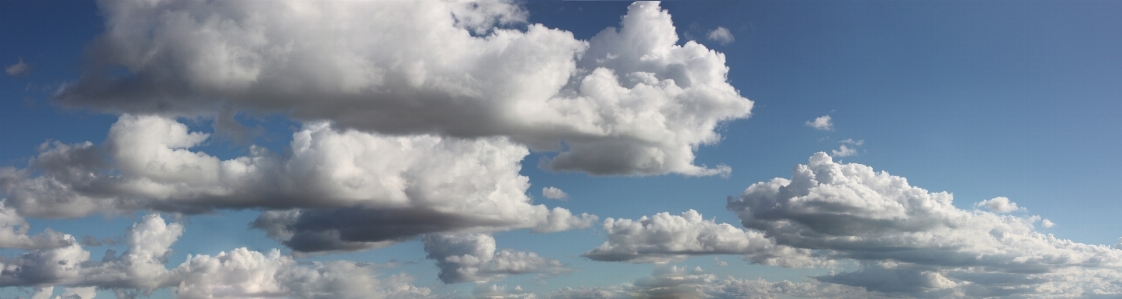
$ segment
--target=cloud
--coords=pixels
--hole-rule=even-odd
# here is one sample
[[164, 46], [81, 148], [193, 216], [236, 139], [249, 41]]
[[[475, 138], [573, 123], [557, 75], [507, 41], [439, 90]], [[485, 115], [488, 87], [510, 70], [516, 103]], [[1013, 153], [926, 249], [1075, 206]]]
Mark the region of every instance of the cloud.
[[224, 160], [190, 149], [205, 142], [209, 134], [190, 132], [184, 124], [165, 117], [124, 115], [112, 126], [104, 146], [98, 147], [89, 142], [70, 145], [55, 142], [41, 147], [40, 153], [26, 169], [0, 168], [0, 186], [9, 196], [6, 203], [21, 214], [42, 217], [79, 217], [97, 213], [122, 214], [143, 209], [192, 214], [227, 208], [268, 208], [254, 223], [297, 251], [337, 251], [376, 248], [426, 233], [453, 231], [492, 231], [528, 228], [540, 233], [588, 227], [598, 219], [589, 214], [574, 215], [566, 209], [532, 205], [526, 193], [529, 179], [518, 174], [528, 150], [501, 137], [470, 139], [426, 135], [393, 137], [350, 130], [337, 131], [325, 123], [311, 123], [294, 133], [289, 155], [283, 157], [258, 147], [250, 147], [250, 155]]
[[546, 187], [542, 189], [542, 193], [546, 198], [560, 200], [565, 200], [568, 198], [568, 194], [558, 188], [550, 186], [551, 187]]
[[840, 148], [836, 150], [832, 150], [832, 152], [833, 156], [840, 157], [845, 157], [857, 155], [857, 152], [855, 148], [850, 148], [844, 144], [840, 146]]
[[428, 258], [435, 260], [440, 271], [438, 276], [442, 282], [447, 283], [473, 282], [480, 283], [502, 280], [508, 275], [535, 273], [554, 275], [573, 271], [564, 266], [560, 261], [541, 257], [532, 252], [523, 252], [508, 250], [502, 250], [496, 251], [495, 239], [489, 235], [476, 233], [472, 234], [427, 234], [422, 238]]
[[737, 197], [728, 199], [728, 209], [736, 212], [745, 227], [760, 231], [780, 245], [810, 250], [835, 259], [853, 259], [863, 262], [857, 271], [816, 277], [820, 281], [841, 283], [904, 296], [963, 294], [967, 296], [996, 296], [1013, 293], [1033, 293], [1043, 296], [1097, 292], [1105, 294], [1122, 294], [1122, 286], [1106, 282], [1122, 276], [1122, 251], [1108, 246], [1077, 243], [1035, 231], [1032, 224], [1039, 220], [1039, 216], [1019, 217], [976, 210], [961, 210], [952, 205], [953, 197], [947, 192], [932, 192], [908, 185], [907, 180], [860, 164], [837, 164], [823, 152], [810, 157], [808, 165], [797, 165], [791, 179], [780, 178], [754, 184]]
[[72, 242], [76, 241], [73, 237], [54, 231], [48, 228], [41, 233], [30, 237], [28, 233], [30, 226], [24, 218], [17, 214], [16, 210], [6, 206], [0, 201], [0, 248], [11, 248], [27, 250], [45, 249], [49, 249], [69, 246]]
[[733, 42], [735, 39], [734, 37], [728, 29], [723, 27], [718, 27], [707, 34], [708, 39], [719, 43], [725, 45]]
[[[118, 113], [199, 116], [231, 115], [231, 111], [282, 113], [301, 122], [328, 121], [338, 127], [373, 133], [483, 139], [504, 138], [537, 151], [559, 152], [544, 165], [555, 171], [578, 171], [601, 175], [651, 175], [673, 173], [696, 176], [726, 174], [731, 170], [722, 164], [713, 168], [693, 164], [696, 148], [721, 141], [716, 129], [721, 123], [748, 117], [753, 104], [728, 83], [724, 55], [692, 41], [680, 45], [670, 15], [655, 3], [644, 2], [631, 5], [618, 28], [607, 28], [588, 41], [576, 40], [570, 32], [528, 23], [523, 30], [510, 28], [525, 21], [526, 13], [515, 4], [502, 1], [444, 2], [331, 1], [327, 2], [155, 2], [148, 4], [124, 2], [102, 2], [101, 10], [106, 19], [106, 31], [91, 52], [94, 68], [53, 98], [57, 104]], [[123, 67], [129, 74], [113, 75], [109, 70]]]
[[607, 218], [602, 225], [608, 235], [608, 241], [581, 256], [598, 261], [621, 261], [635, 263], [664, 263], [680, 261], [695, 255], [722, 254], [738, 254], [755, 263], [788, 267], [808, 267], [828, 265], [810, 256], [810, 250], [798, 250], [789, 247], [779, 246], [758, 231], [746, 231], [724, 223], [718, 224], [711, 220], [705, 220], [698, 211], [690, 210], [678, 216], [663, 212], [650, 217], [645, 216], [637, 220]]
[[831, 116], [826, 115], [815, 118], [814, 120], [805, 122], [805, 125], [813, 128], [818, 130], [827, 131], [833, 131], [833, 124], [831, 120]]
[[996, 197], [991, 199], [982, 201], [975, 204], [974, 207], [981, 208], [985, 208], [991, 211], [999, 213], [1007, 213], [1015, 211], [1023, 211], [1024, 209], [1017, 206], [1017, 204], [1011, 201], [1006, 197]]
[[1054, 222], [1053, 222], [1048, 219], [1043, 219], [1041, 224], [1043, 228], [1050, 228], [1054, 226], [1055, 225]]
[[846, 144], [854, 145], [857, 146], [861, 146], [864, 144], [865, 140], [856, 140], [856, 141], [851, 138], [850, 138], [848, 139], [847, 139], [839, 141], [839, 143]]
[[24, 61], [20, 56], [17, 63], [9, 66], [5, 67], [5, 71], [7, 75], [12, 76], [17, 76], [27, 74], [30, 70], [30, 66], [26, 63]]
[[796, 282], [786, 281], [772, 282], [762, 279], [740, 279], [729, 276], [722, 279], [699, 268], [690, 270], [683, 267], [672, 266], [655, 268], [651, 276], [642, 278], [628, 284], [595, 288], [565, 288], [542, 294], [544, 298], [722, 298], [884, 298], [884, 296], [855, 287], [814, 281], [804, 282]]
[[[125, 294], [135, 290], [148, 294], [157, 289], [174, 288], [177, 298], [242, 298], [255, 297], [324, 298], [415, 298], [429, 296], [430, 290], [410, 285], [411, 277], [400, 273], [379, 280], [374, 264], [343, 261], [299, 263], [290, 256], [283, 256], [276, 250], [265, 253], [239, 248], [214, 255], [190, 255], [180, 266], [169, 269], [165, 266], [171, 246], [185, 230], [181, 224], [165, 222], [159, 215], [152, 214], [144, 217], [126, 231], [125, 238], [129, 250], [117, 256], [111, 249], [101, 261], [89, 260], [89, 253], [76, 242], [66, 247], [34, 251], [17, 257], [2, 260], [5, 271], [0, 274], [0, 286], [67, 286], [62, 298], [76, 294], [82, 298], [93, 298], [94, 289], [112, 289]], [[47, 287], [37, 293], [49, 296], [54, 287]]]

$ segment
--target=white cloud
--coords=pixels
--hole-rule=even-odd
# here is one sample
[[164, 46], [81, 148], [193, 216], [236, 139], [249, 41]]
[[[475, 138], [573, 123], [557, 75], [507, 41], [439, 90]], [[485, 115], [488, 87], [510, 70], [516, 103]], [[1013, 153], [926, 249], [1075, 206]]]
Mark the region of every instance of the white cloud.
[[1015, 211], [1020, 211], [1024, 209], [1017, 206], [1017, 204], [1011, 201], [1006, 197], [996, 197], [991, 199], [982, 201], [975, 204], [974, 206], [978, 208], [985, 208], [991, 211], [999, 213], [1007, 213]]
[[839, 141], [839, 143], [848, 144], [858, 146], [860, 146], [864, 144], [865, 140], [856, 140], [856, 141], [851, 138], [847, 139]]
[[16, 210], [5, 206], [3, 202], [0, 202], [0, 248], [12, 248], [28, 250], [45, 249], [64, 247], [75, 241], [74, 238], [47, 228], [42, 233], [32, 236], [27, 235], [30, 226], [24, 218], [17, 214]]
[[1122, 276], [1122, 251], [1108, 246], [1077, 243], [1035, 231], [1032, 224], [1039, 220], [1039, 216], [1019, 217], [976, 210], [962, 210], [953, 206], [951, 193], [933, 192], [908, 185], [905, 178], [874, 171], [871, 167], [854, 163], [838, 164], [823, 152], [811, 157], [807, 165], [797, 165], [791, 179], [776, 178], [770, 181], [753, 184], [737, 198], [729, 197], [728, 208], [737, 213], [745, 227], [761, 231], [778, 244], [817, 251], [836, 259], [853, 259], [864, 262], [858, 271], [821, 276], [817, 280], [864, 287], [870, 290], [914, 296], [929, 295], [1000, 296], [1015, 293], [1033, 293], [1051, 296], [1058, 294], [1044, 289], [1063, 285], [1072, 295], [1095, 291], [1110, 294], [1122, 294], [1122, 286], [1104, 282]]
[[448, 283], [470, 282], [481, 283], [502, 280], [508, 275], [535, 273], [546, 274], [558, 274], [571, 271], [559, 261], [542, 257], [532, 252], [523, 252], [508, 250], [496, 250], [495, 239], [490, 235], [474, 233], [475, 234], [426, 234], [423, 238], [427, 258], [435, 260], [440, 271], [438, 275], [441, 281]]
[[560, 200], [564, 200], [568, 198], [568, 194], [558, 188], [550, 186], [551, 187], [546, 187], [542, 189], [542, 193], [546, 198]]
[[25, 63], [21, 56], [17, 63], [9, 66], [5, 67], [5, 71], [7, 75], [14, 76], [22, 75], [27, 73], [30, 69], [29, 64]]
[[840, 146], [840, 148], [836, 150], [832, 150], [832, 155], [836, 157], [845, 157], [857, 155], [857, 152], [855, 148], [850, 148], [844, 144]]
[[259, 147], [251, 147], [250, 155], [224, 160], [190, 149], [203, 143], [209, 135], [189, 131], [185, 125], [167, 117], [123, 115], [112, 127], [103, 149], [90, 143], [45, 145], [27, 169], [0, 168], [0, 188], [10, 195], [6, 203], [23, 214], [44, 217], [77, 217], [98, 213], [115, 214], [147, 209], [183, 213], [197, 213], [223, 208], [261, 207], [271, 209], [304, 208], [297, 211], [267, 211], [254, 223], [297, 251], [332, 251], [376, 248], [425, 233], [452, 231], [490, 231], [530, 228], [539, 233], [588, 227], [598, 219], [589, 214], [574, 215], [566, 209], [533, 205], [526, 193], [529, 179], [518, 174], [528, 150], [501, 137], [468, 140], [427, 135], [393, 137], [350, 130], [336, 131], [325, 123], [308, 124], [292, 135], [291, 154], [284, 158]]
[[89, 260], [89, 253], [75, 243], [67, 247], [34, 251], [17, 257], [2, 260], [4, 270], [0, 275], [0, 286], [50, 286], [39, 290], [35, 296], [50, 296], [54, 286], [68, 286], [60, 299], [93, 298], [95, 289], [136, 290], [146, 293], [163, 288], [175, 288], [176, 298], [252, 298], [282, 297], [295, 298], [416, 298], [429, 296], [430, 290], [410, 285], [411, 277], [402, 273], [379, 280], [374, 264], [345, 261], [316, 262], [309, 264], [299, 263], [290, 256], [283, 256], [276, 250], [265, 253], [240, 248], [214, 255], [191, 255], [180, 266], [170, 269], [166, 268], [168, 249], [183, 232], [183, 226], [176, 223], [166, 223], [159, 215], [147, 215], [126, 231], [127, 251], [118, 256], [109, 251], [101, 261]]
[[709, 40], [715, 41], [723, 45], [731, 43], [735, 40], [734, 36], [731, 33], [727, 28], [721, 27], [717, 27], [717, 28], [709, 32], [707, 36], [708, 36]]
[[120, 66], [130, 71], [125, 77], [106, 77], [109, 72], [92, 71], [60, 92], [54, 100], [65, 106], [93, 108], [111, 112], [189, 116], [213, 116], [235, 110], [285, 114], [300, 121], [329, 121], [335, 126], [392, 135], [416, 135], [487, 139], [505, 135], [509, 141], [535, 150], [560, 152], [544, 165], [555, 171], [578, 171], [601, 175], [650, 175], [672, 173], [698, 176], [728, 174], [728, 166], [693, 165], [695, 148], [721, 141], [716, 129], [720, 123], [748, 117], [753, 104], [728, 83], [724, 55], [692, 41], [680, 45], [670, 15], [653, 2], [633, 3], [618, 29], [606, 29], [588, 41], [576, 40], [571, 33], [530, 23], [523, 32], [506, 25], [524, 22], [526, 15], [517, 5], [502, 1], [447, 2], [443, 1], [191, 2], [157, 1], [145, 4], [123, 1], [103, 3], [101, 10], [106, 19], [106, 31], [93, 57], [108, 67]]
[[1042, 222], [1042, 227], [1045, 228], [1050, 228], [1054, 226], [1056, 224], [1048, 219], [1043, 219]]
[[814, 120], [805, 122], [805, 126], [806, 125], [813, 128], [818, 130], [829, 131], [833, 131], [833, 124], [831, 120], [831, 116], [826, 115], [815, 118]]
[[603, 224], [603, 228], [608, 234], [608, 240], [598, 247], [582, 255], [593, 260], [604, 261], [620, 261], [636, 263], [664, 263], [683, 260], [694, 255], [719, 254], [738, 254], [756, 263], [789, 267], [807, 267], [828, 265], [812, 257], [810, 250], [800, 250], [784, 246], [779, 246], [758, 231], [746, 231], [724, 223], [718, 224], [710, 220], [705, 220], [700, 213], [690, 209], [679, 216], [663, 212], [650, 217], [645, 216], [637, 220], [607, 218]]

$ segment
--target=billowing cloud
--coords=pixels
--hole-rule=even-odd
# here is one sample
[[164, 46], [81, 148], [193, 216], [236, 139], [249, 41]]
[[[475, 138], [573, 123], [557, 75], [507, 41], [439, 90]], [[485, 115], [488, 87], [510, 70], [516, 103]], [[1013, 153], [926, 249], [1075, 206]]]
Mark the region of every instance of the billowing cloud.
[[252, 147], [248, 156], [224, 160], [190, 149], [207, 141], [208, 134], [189, 131], [184, 124], [164, 117], [123, 115], [112, 127], [104, 146], [98, 147], [89, 142], [71, 145], [56, 143], [43, 146], [38, 157], [26, 169], [0, 168], [0, 186], [9, 196], [7, 203], [22, 214], [44, 217], [77, 217], [98, 213], [114, 214], [146, 209], [182, 213], [198, 213], [220, 208], [258, 207], [290, 210], [266, 211], [254, 224], [298, 251], [330, 251], [370, 249], [431, 232], [458, 231], [489, 231], [529, 228], [541, 233], [588, 227], [597, 219], [589, 214], [575, 215], [565, 209], [533, 205], [526, 194], [529, 179], [518, 174], [528, 150], [501, 137], [470, 139], [426, 135], [393, 137], [348, 130], [338, 132], [325, 123], [308, 124], [294, 134], [289, 157], [282, 157], [260, 147]]
[[805, 125], [818, 130], [829, 131], [834, 130], [830, 115], [825, 115], [815, 118], [814, 120], [805, 122]]
[[551, 187], [544, 187], [542, 190], [542, 195], [549, 199], [564, 200], [568, 198], [568, 194], [562, 190], [558, 188], [550, 186]]
[[728, 208], [737, 213], [745, 227], [761, 231], [778, 244], [816, 251], [836, 259], [853, 259], [864, 262], [858, 271], [817, 277], [821, 281], [865, 287], [870, 290], [914, 296], [928, 295], [997, 296], [1018, 293], [1033, 293], [1047, 296], [1091, 294], [1122, 294], [1122, 286], [1107, 282], [1122, 276], [1122, 251], [1108, 246], [1077, 243], [1036, 232], [1033, 225], [1040, 217], [1019, 217], [976, 210], [962, 210], [953, 206], [951, 193], [932, 192], [908, 185], [907, 180], [860, 164], [837, 164], [826, 153], [817, 153], [804, 165], [797, 165], [791, 179], [778, 178], [752, 185], [737, 198], [729, 197]]
[[[187, 116], [229, 114], [231, 110], [282, 113], [301, 121], [329, 121], [335, 126], [385, 134], [491, 139], [500, 136], [535, 150], [560, 152], [544, 165], [556, 171], [579, 171], [602, 175], [646, 175], [672, 173], [691, 175], [728, 174], [728, 166], [707, 167], [693, 164], [695, 148], [721, 140], [715, 130], [720, 123], [747, 117], [753, 104], [728, 83], [724, 55], [692, 41], [680, 45], [670, 15], [653, 2], [633, 3], [618, 29], [609, 27], [588, 41], [576, 40], [571, 33], [529, 23], [524, 30], [508, 28], [525, 21], [526, 13], [513, 3], [486, 0], [468, 2], [434, 1], [224, 2], [128, 1], [102, 1], [100, 7], [106, 19], [106, 31], [91, 52], [103, 71], [91, 71], [56, 95], [54, 102], [73, 107], [90, 107], [109, 112]], [[114, 66], [128, 69], [128, 75], [111, 75]]]
[[690, 210], [678, 216], [663, 212], [650, 217], [645, 216], [637, 220], [607, 218], [602, 225], [608, 235], [608, 240], [598, 247], [582, 255], [592, 260], [605, 261], [620, 261], [636, 263], [664, 263], [683, 260], [693, 255], [720, 254], [730, 254], [743, 255], [746, 259], [756, 263], [789, 267], [802, 267], [823, 266], [829, 264], [811, 257], [811, 250], [797, 249], [777, 245], [758, 231], [747, 231], [725, 223], [718, 224], [711, 220], [705, 220], [698, 211]]
[[129, 289], [148, 293], [156, 289], [174, 288], [177, 298], [262, 298], [277, 297], [300, 298], [416, 298], [428, 296], [431, 290], [410, 285], [411, 277], [402, 273], [379, 280], [374, 264], [338, 261], [303, 264], [274, 250], [264, 253], [241, 248], [213, 255], [193, 255], [177, 267], [169, 269], [165, 266], [171, 245], [182, 235], [184, 228], [180, 223], [166, 223], [162, 217], [154, 214], [146, 216], [126, 231], [127, 252], [117, 255], [110, 250], [101, 261], [91, 260], [89, 252], [81, 248], [76, 242], [66, 247], [33, 251], [23, 255], [2, 260], [4, 270], [0, 275], [0, 286], [49, 286], [38, 293], [49, 296], [54, 286], [66, 286], [67, 290], [61, 298], [93, 298], [95, 288], [118, 290], [127, 293]]
[[1023, 208], [1018, 207], [1016, 203], [1013, 202], [1006, 197], [996, 197], [991, 199], [982, 201], [975, 204], [974, 206], [978, 208], [985, 208], [991, 211], [999, 213], [1008, 213], [1010, 212], [1024, 210]]
[[428, 234], [423, 237], [424, 248], [427, 254], [427, 258], [435, 260], [440, 272], [437, 276], [445, 283], [473, 282], [480, 283], [504, 279], [507, 275], [532, 273], [549, 274], [557, 274], [573, 271], [564, 266], [560, 261], [541, 257], [532, 252], [523, 252], [508, 250], [496, 250], [495, 239], [490, 235], [475, 233], [467, 234]]
[[10, 76], [17, 76], [26, 74], [30, 70], [30, 66], [26, 63], [24, 61], [20, 56], [17, 63], [5, 67], [5, 73]]
[[735, 39], [734, 37], [728, 29], [723, 27], [718, 27], [710, 31], [707, 35], [708, 39], [719, 43], [725, 45], [733, 42]]

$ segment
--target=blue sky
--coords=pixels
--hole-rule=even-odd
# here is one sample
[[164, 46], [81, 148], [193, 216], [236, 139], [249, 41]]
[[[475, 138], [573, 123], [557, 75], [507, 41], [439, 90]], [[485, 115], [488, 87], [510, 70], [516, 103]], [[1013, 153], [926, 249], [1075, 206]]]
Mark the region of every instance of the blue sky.
[[[1116, 297], [1122, 294], [1122, 223], [1118, 218], [1122, 160], [1111, 158], [1122, 144], [1115, 115], [1122, 110], [1122, 21], [1115, 16], [1122, 3], [1107, 1], [903, 1], [534, 2], [420, 3], [185, 2], [179, 3], [11, 1], [0, 3], [0, 127], [0, 165], [2, 298], [65, 296], [129, 297], [129, 292], [154, 298], [377, 297], [613, 298], [666, 296], [688, 298], [791, 297]], [[563, 190], [565, 198], [547, 198], [545, 187]]]

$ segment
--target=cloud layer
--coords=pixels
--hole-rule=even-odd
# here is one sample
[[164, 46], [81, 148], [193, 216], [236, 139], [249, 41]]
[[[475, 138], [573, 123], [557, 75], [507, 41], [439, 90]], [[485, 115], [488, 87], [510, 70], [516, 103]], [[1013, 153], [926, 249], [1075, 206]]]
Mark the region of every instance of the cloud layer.
[[211, 115], [245, 110], [285, 114], [301, 121], [329, 121], [335, 126], [379, 133], [484, 138], [502, 136], [535, 150], [560, 152], [547, 164], [550, 169], [608, 175], [642, 175], [676, 173], [691, 175], [728, 174], [729, 168], [693, 165], [694, 148], [721, 140], [715, 129], [719, 123], [747, 117], [753, 104], [728, 83], [724, 55], [692, 41], [680, 45], [670, 15], [655, 3], [634, 3], [618, 28], [607, 28], [588, 41], [576, 40], [570, 32], [524, 23], [527, 14], [516, 5], [501, 1], [448, 2], [442, 1], [409, 2], [379, 1], [240, 3], [157, 1], [153, 2], [103, 1], [100, 6], [106, 18], [106, 33], [91, 53], [103, 70], [120, 65], [129, 71], [122, 77], [92, 70], [54, 97], [62, 105], [136, 114]]

